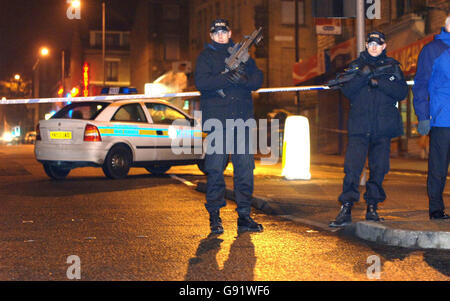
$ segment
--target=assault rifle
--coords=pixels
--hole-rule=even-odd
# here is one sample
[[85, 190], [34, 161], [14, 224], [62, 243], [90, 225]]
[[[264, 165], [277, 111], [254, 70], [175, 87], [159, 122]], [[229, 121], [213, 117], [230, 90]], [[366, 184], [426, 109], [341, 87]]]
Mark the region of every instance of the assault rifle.
[[[358, 66], [354, 66], [356, 67], [349, 69], [345, 69], [343, 73], [339, 73], [336, 77], [335, 79], [331, 80], [325, 84], [327, 86], [333, 89], [338, 89], [341, 85], [346, 83], [350, 81], [355, 77], [359, 70], [360, 70]], [[376, 77], [385, 74], [384, 71], [394, 66], [394, 64], [388, 64], [376, 68], [374, 69], [372, 77]]]
[[359, 69], [358, 65], [353, 68], [349, 69], [345, 69], [343, 73], [338, 73], [335, 79], [331, 80], [325, 84], [327, 86], [331, 88], [338, 89], [340, 85], [344, 84], [344, 83], [348, 82], [354, 78], [359, 70]]
[[[225, 69], [222, 74], [229, 72], [238, 68], [242, 63], [246, 63], [250, 56], [248, 52], [251, 46], [255, 44], [257, 45], [263, 39], [262, 32], [262, 26], [260, 28], [254, 31], [251, 35], [245, 36], [243, 40], [239, 43], [234, 45], [233, 47], [229, 47], [228, 51], [231, 55], [225, 59]], [[220, 96], [225, 97], [223, 90], [217, 90], [217, 92]]]
[[262, 38], [262, 26], [256, 30], [249, 36], [245, 36], [243, 40], [239, 43], [228, 49], [230, 56], [225, 59], [226, 69], [224, 73], [237, 69], [241, 63], [245, 63], [250, 58], [248, 51], [251, 46], [260, 42]]

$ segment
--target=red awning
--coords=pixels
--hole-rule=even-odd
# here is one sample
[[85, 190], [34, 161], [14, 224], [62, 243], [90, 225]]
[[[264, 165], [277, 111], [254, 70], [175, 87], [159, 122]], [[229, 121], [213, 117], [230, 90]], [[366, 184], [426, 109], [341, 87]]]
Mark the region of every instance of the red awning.
[[313, 78], [322, 74], [325, 72], [325, 67], [324, 56], [323, 52], [320, 54], [318, 54], [308, 59], [294, 64], [293, 69], [293, 78], [294, 86], [309, 79]]
[[406, 75], [410, 75], [415, 74], [417, 66], [417, 62], [420, 52], [425, 45], [433, 40], [435, 34], [431, 34], [422, 39], [415, 42], [406, 46], [387, 53], [387, 55], [395, 59], [401, 63], [402, 72]]
[[[420, 52], [425, 45], [433, 40], [435, 34], [430, 34], [424, 38], [401, 48], [388, 52], [387, 55], [399, 61], [403, 71], [406, 76], [413, 75], [416, 71], [418, 57]], [[293, 64], [293, 79], [294, 85], [300, 84], [300, 83], [325, 73], [325, 57], [323, 52], [306, 60]], [[328, 53], [331, 61], [333, 61], [337, 56], [342, 55], [353, 60], [356, 58], [356, 45], [355, 38], [352, 38], [331, 48]]]

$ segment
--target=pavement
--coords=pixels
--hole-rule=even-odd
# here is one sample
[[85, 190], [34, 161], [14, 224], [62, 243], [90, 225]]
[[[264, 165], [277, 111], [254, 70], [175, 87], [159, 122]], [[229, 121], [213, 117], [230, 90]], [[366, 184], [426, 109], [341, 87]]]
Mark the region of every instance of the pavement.
[[[310, 168], [312, 176], [311, 180], [288, 180], [281, 176], [282, 168], [281, 163], [270, 165], [262, 165], [260, 160], [256, 160], [255, 183], [252, 206], [268, 214], [277, 216], [313, 227], [332, 232], [342, 231], [358, 238], [380, 244], [415, 249], [450, 249], [450, 220], [429, 220], [428, 213], [428, 201], [426, 190], [427, 161], [418, 159], [391, 158], [391, 169], [384, 183], [387, 199], [379, 205], [378, 214], [385, 219], [381, 222], [375, 222], [365, 221], [365, 215], [366, 205], [362, 197], [365, 188], [360, 186], [361, 200], [353, 206], [352, 215], [353, 223], [349, 226], [342, 228], [329, 228], [328, 223], [335, 218], [340, 208], [340, 204], [337, 199], [342, 187], [344, 156], [312, 155]], [[234, 201], [232, 170], [230, 163], [225, 173], [225, 179], [227, 187], [226, 198]], [[197, 191], [205, 192], [206, 183], [202, 181], [197, 183]]]

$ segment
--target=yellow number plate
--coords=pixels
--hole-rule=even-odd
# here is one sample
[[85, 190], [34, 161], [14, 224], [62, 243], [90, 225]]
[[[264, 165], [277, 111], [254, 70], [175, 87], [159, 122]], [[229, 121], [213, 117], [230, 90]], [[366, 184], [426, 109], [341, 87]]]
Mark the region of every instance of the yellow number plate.
[[72, 139], [72, 132], [58, 131], [54, 132], [50, 132], [50, 138], [53, 139]]

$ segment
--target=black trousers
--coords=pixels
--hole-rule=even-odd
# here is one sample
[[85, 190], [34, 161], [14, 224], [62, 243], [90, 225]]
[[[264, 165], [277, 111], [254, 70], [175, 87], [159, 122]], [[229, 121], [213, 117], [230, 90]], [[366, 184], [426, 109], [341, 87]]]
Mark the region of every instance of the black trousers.
[[348, 137], [348, 145], [345, 158], [344, 169], [345, 175], [343, 183], [343, 190], [338, 199], [342, 203], [353, 203], [359, 201], [360, 195], [359, 189], [360, 177], [365, 164], [366, 158], [368, 158], [370, 173], [368, 181], [366, 183], [366, 190], [364, 198], [369, 206], [371, 204], [376, 205], [387, 198], [382, 185], [385, 176], [388, 172], [390, 167], [389, 157], [390, 159], [390, 144], [391, 140], [389, 137], [366, 135], [353, 135]]
[[[207, 174], [206, 202], [205, 206], [208, 212], [218, 210], [226, 205], [225, 196], [226, 187], [224, 174], [230, 155], [233, 166], [233, 178], [235, 198], [237, 205], [237, 211], [239, 216], [245, 216], [250, 214], [251, 208], [252, 197], [254, 186], [254, 170], [255, 166], [253, 153], [250, 146], [250, 128], [245, 128], [245, 136], [239, 138], [237, 129], [234, 127], [232, 136], [228, 130], [222, 133], [222, 141], [218, 140], [208, 140], [213, 143], [207, 146], [215, 147], [216, 151], [205, 154], [205, 170]], [[222, 142], [222, 145], [216, 144]], [[208, 139], [212, 136], [208, 136]]]
[[450, 157], [450, 127], [432, 127], [430, 133], [430, 142], [428, 167], [427, 189], [429, 200], [429, 212], [432, 213], [438, 211], [444, 211], [443, 192], [445, 187]]

